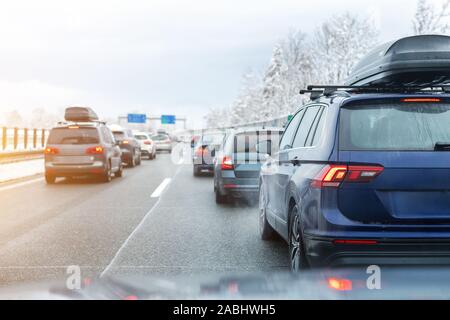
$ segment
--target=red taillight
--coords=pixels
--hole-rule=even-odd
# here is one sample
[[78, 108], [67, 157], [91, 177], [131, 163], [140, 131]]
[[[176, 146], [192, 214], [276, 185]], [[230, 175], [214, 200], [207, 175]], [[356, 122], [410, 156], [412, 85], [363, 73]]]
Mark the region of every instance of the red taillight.
[[339, 239], [333, 241], [333, 244], [338, 245], [376, 245], [378, 242], [374, 240], [339, 240]]
[[312, 187], [316, 188], [331, 187], [339, 187], [341, 182], [344, 181], [347, 171], [348, 166], [338, 165], [327, 165], [312, 182]]
[[407, 103], [434, 103], [441, 102], [441, 99], [439, 98], [406, 98], [401, 100], [401, 101]]
[[371, 181], [379, 175], [385, 169], [381, 166], [358, 166], [336, 165], [327, 165], [312, 182], [312, 187], [318, 188], [331, 187], [336, 188], [340, 186], [343, 181], [354, 183], [366, 183]]
[[351, 291], [352, 289], [352, 281], [348, 279], [330, 278], [328, 278], [328, 287], [335, 290], [340, 291]]
[[91, 147], [87, 149], [86, 148], [86, 153], [89, 154], [103, 154], [104, 150], [104, 148], [100, 146], [95, 146], [97, 147]]
[[46, 147], [44, 153], [47, 155], [54, 155], [59, 153], [59, 150], [57, 148], [51, 147]]
[[379, 175], [384, 169], [383, 167], [379, 166], [349, 166], [348, 171], [347, 177], [346, 181], [353, 182], [369, 182], [371, 181]]
[[222, 158], [221, 169], [224, 170], [233, 170], [234, 168], [233, 162], [231, 158], [226, 156]]
[[143, 144], [147, 145], [151, 145], [153, 143], [151, 141], [147, 140], [143, 142], [145, 143]]

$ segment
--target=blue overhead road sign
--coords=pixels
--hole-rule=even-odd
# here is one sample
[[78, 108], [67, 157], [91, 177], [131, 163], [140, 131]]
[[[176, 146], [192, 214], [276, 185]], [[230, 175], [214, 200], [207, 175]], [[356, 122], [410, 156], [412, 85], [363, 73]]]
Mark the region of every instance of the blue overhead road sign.
[[161, 118], [161, 124], [175, 124], [176, 122], [176, 117], [173, 115], [162, 115]]
[[147, 120], [147, 118], [146, 114], [128, 114], [128, 123], [132, 123], [145, 124]]

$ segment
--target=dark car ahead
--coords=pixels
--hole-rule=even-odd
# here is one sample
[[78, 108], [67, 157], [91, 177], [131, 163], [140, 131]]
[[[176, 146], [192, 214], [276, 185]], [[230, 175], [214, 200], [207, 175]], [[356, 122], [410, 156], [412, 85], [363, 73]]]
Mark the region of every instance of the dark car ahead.
[[122, 152], [122, 162], [126, 163], [130, 167], [132, 168], [136, 166], [141, 164], [141, 149], [139, 141], [135, 138], [131, 130], [119, 127], [112, 126], [112, 131], [115, 139], [119, 145]]
[[117, 177], [122, 177], [122, 170], [121, 153], [120, 149], [116, 144], [113, 136], [109, 128], [102, 123], [84, 123], [64, 124], [52, 129], [49, 135], [45, 151], [45, 178], [47, 183], [53, 184], [57, 177], [97, 176], [106, 182], [110, 182], [112, 173]]
[[251, 199], [257, 197], [259, 189], [259, 177], [261, 164], [272, 151], [272, 146], [278, 144], [279, 138], [283, 131], [281, 128], [271, 128], [267, 129], [259, 128], [251, 129], [239, 129], [228, 133], [221, 150], [217, 153], [214, 162], [214, 183], [215, 199], [218, 204], [227, 202], [231, 198], [247, 198]]
[[292, 270], [297, 270], [311, 266], [387, 264], [450, 263], [450, 95], [440, 92], [433, 94], [419, 91], [405, 94], [360, 93], [351, 90], [327, 94], [300, 108], [287, 127], [280, 143], [279, 152], [261, 169], [260, 208], [260, 229], [262, 239], [270, 239], [275, 231], [289, 243]]
[[220, 148], [224, 141], [225, 133], [218, 132], [220, 133], [211, 133], [203, 134], [198, 140], [193, 149], [193, 176], [199, 176], [203, 172], [211, 173], [214, 172], [214, 158], [216, 153]]

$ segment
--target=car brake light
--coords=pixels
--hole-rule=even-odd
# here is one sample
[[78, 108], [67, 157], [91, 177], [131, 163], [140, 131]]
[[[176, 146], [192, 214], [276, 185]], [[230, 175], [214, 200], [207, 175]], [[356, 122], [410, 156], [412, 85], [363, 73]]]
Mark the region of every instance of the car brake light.
[[327, 165], [311, 183], [312, 187], [316, 188], [320, 188], [329, 187], [338, 188], [342, 182], [346, 181], [352, 183], [366, 183], [370, 182], [378, 176], [379, 176], [384, 169], [382, 166], [357, 166], [335, 165]]
[[122, 144], [129, 144], [129, 141], [128, 140], [124, 140], [123, 139]]
[[315, 188], [332, 187], [339, 187], [341, 182], [344, 181], [347, 171], [348, 166], [338, 165], [327, 165], [312, 182], [311, 186]]
[[328, 278], [328, 287], [335, 290], [340, 291], [351, 291], [352, 289], [352, 281], [348, 279], [330, 278]]
[[70, 126], [67, 128], [72, 129], [79, 129], [79, 126]]
[[383, 167], [379, 166], [349, 166], [348, 171], [347, 178], [346, 180], [350, 182], [369, 182], [371, 181], [380, 174], [384, 169]]
[[45, 154], [50, 155], [58, 154], [59, 152], [60, 151], [56, 148], [52, 147], [47, 147], [44, 152]]
[[234, 168], [233, 162], [231, 158], [232, 157], [225, 156], [222, 158], [221, 169], [224, 170], [233, 170]]
[[439, 98], [406, 98], [401, 100], [401, 101], [407, 103], [421, 103], [419, 102], [426, 103], [432, 103], [441, 102], [441, 99]]
[[100, 146], [95, 146], [97, 147], [91, 147], [86, 150], [86, 153], [89, 154], [103, 154], [104, 150], [104, 148]]
[[147, 140], [143, 142], [145, 143], [143, 144], [147, 145], [151, 145], [153, 143], [151, 141]]

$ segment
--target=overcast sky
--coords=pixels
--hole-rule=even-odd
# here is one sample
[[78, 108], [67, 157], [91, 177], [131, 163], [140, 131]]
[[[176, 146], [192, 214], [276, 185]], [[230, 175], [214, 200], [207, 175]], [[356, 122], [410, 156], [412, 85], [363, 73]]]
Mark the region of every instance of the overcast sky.
[[346, 11], [372, 17], [377, 23], [381, 33], [381, 40], [389, 40], [410, 34], [412, 17], [415, 10], [415, 0], [344, 0], [336, 1], [316, 0], [312, 1], [294, 0], [202, 0], [90, 1], [52, 1], [48, 0], [30, 1], [0, 1], [0, 112], [16, 109], [25, 114], [37, 107], [45, 107], [50, 110], [61, 109], [68, 105], [90, 105], [103, 117], [113, 117], [133, 110], [153, 114], [175, 114], [189, 117], [191, 126], [199, 126], [209, 107], [230, 105], [237, 93], [243, 73], [250, 69], [257, 71], [263, 70], [268, 63], [274, 43], [294, 28], [310, 32], [328, 17]]

